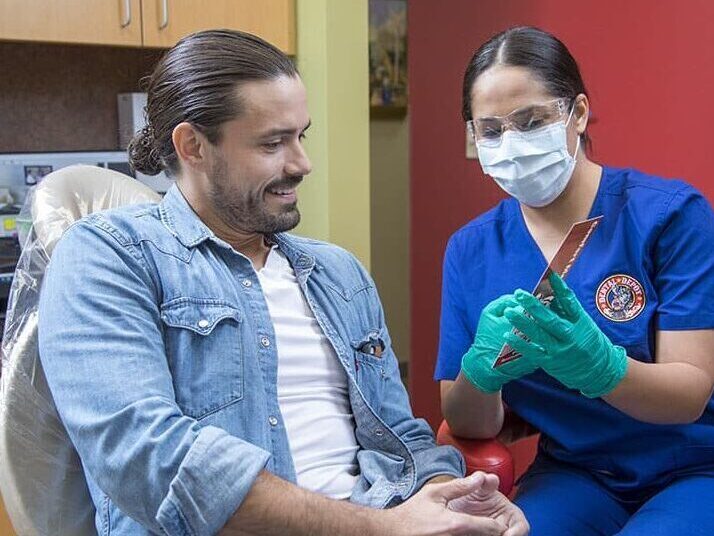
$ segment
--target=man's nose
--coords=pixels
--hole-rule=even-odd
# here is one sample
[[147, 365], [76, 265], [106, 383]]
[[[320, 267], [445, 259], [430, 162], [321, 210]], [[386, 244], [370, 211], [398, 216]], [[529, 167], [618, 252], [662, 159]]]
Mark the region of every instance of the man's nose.
[[312, 168], [311, 162], [302, 143], [299, 142], [295, 144], [295, 148], [291, 154], [291, 156], [285, 167], [286, 174], [292, 176], [303, 176], [307, 175], [311, 172]]

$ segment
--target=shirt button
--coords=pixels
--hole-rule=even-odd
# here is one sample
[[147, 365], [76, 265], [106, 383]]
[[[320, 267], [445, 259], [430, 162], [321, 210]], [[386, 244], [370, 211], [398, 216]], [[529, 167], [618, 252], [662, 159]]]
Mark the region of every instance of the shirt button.
[[205, 319], [201, 319], [200, 321], [199, 319], [198, 326], [201, 328], [205, 328], [209, 325], [209, 321]]
[[382, 429], [376, 429], [374, 432], [377, 437], [382, 437], [384, 433]]
[[270, 340], [266, 337], [262, 337], [260, 343], [261, 341], [262, 346], [267, 348], [268, 347], [270, 346]]
[[244, 280], [242, 283], [242, 285], [246, 288], [250, 288], [252, 286], [252, 282], [249, 280]]
[[274, 416], [270, 416], [268, 419], [268, 421], [271, 426], [276, 426], [278, 423], [278, 419]]

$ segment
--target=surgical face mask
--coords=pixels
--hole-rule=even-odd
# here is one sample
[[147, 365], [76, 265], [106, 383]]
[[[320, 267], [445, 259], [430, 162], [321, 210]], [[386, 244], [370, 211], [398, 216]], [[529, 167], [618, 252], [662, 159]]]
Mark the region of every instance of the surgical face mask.
[[[530, 132], [522, 132], [507, 130], [503, 133], [498, 144], [477, 142], [478, 155], [484, 173], [489, 174], [503, 190], [523, 204], [533, 207], [542, 207], [550, 204], [564, 191], [572, 176], [576, 162], [575, 158], [569, 154], [567, 147], [567, 126], [573, 113], [572, 108], [567, 121], [559, 121]], [[579, 150], [580, 136], [574, 154]]]

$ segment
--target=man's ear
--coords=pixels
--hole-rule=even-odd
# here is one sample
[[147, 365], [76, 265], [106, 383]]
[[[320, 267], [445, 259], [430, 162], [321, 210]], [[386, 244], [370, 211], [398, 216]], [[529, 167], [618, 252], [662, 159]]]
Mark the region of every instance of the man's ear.
[[172, 141], [178, 158], [181, 165], [191, 168], [197, 171], [205, 171], [207, 160], [208, 141], [204, 135], [188, 122], [182, 122], [175, 127], [172, 133]]

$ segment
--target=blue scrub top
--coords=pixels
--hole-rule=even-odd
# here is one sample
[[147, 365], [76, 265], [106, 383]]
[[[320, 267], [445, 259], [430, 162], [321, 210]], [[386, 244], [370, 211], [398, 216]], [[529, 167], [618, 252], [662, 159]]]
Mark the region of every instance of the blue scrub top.
[[[649, 363], [655, 359], [655, 330], [689, 330], [714, 328], [714, 215], [710, 206], [698, 191], [686, 183], [649, 176], [635, 170], [605, 167], [590, 216], [605, 216], [566, 278], [567, 282], [592, 318], [613, 342], [626, 348], [628, 356]], [[652, 425], [635, 420], [600, 399], [589, 399], [540, 371], [503, 386], [503, 398], [510, 408], [542, 432], [540, 450], [559, 461], [584, 468], [615, 492], [632, 492], [665, 485], [672, 479], [685, 474], [714, 474], [714, 403], [711, 399], [704, 414], [696, 423], [685, 425]], [[548, 264], [526, 227], [518, 202], [509, 198], [456, 232], [448, 242], [444, 263], [439, 353], [435, 373], [435, 380], [455, 380], [460, 370], [461, 359], [473, 340], [482, 309], [493, 299], [521, 288], [531, 291]]]

